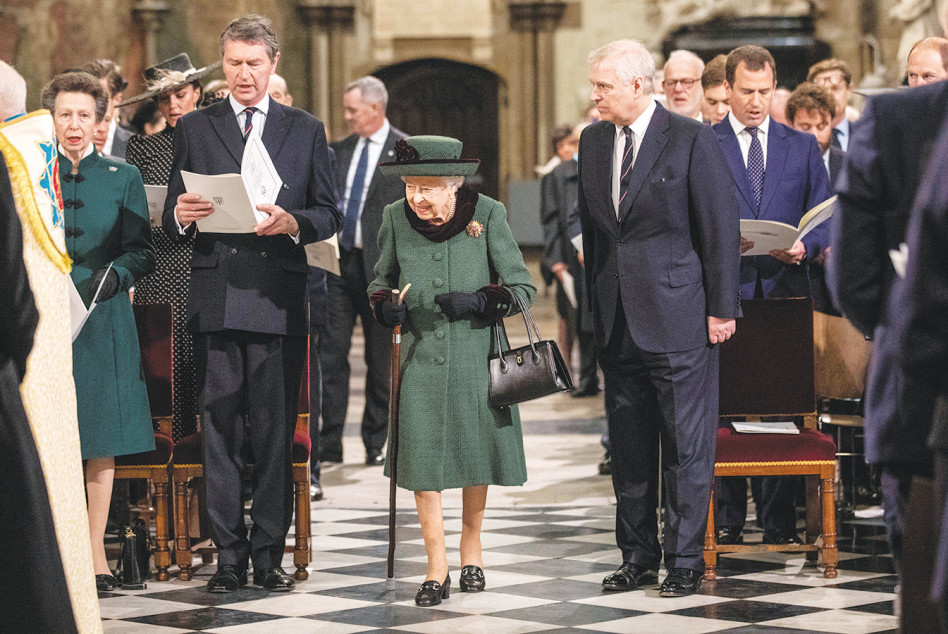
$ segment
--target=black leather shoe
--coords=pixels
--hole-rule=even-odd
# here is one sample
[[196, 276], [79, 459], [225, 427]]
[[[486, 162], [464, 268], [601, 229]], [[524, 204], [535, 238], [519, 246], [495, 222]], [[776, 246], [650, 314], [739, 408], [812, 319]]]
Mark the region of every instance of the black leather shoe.
[[601, 461], [598, 466], [598, 471], [600, 475], [612, 475], [613, 471], [612, 460], [610, 453], [606, 453]]
[[722, 527], [717, 532], [716, 543], [720, 545], [731, 545], [743, 543], [743, 537], [740, 529], [729, 527]]
[[428, 607], [437, 605], [441, 603], [442, 599], [448, 599], [450, 594], [450, 575], [448, 575], [443, 583], [435, 581], [425, 581], [420, 587], [416, 594], [415, 601], [416, 605], [423, 607]]
[[385, 463], [385, 458], [381, 451], [377, 452], [368, 452], [365, 463], [368, 466], [383, 466]]
[[628, 562], [625, 562], [614, 572], [604, 578], [602, 582], [602, 587], [607, 590], [614, 591], [630, 591], [635, 589], [640, 585], [645, 585], [657, 582], [657, 572], [640, 565]]
[[776, 531], [765, 531], [762, 540], [764, 544], [777, 545], [801, 544], [802, 543], [799, 537], [795, 534], [791, 532], [787, 533]]
[[221, 564], [215, 573], [207, 583], [207, 591], [213, 593], [226, 593], [236, 591], [247, 583], [247, 574], [246, 569], [241, 569], [234, 565], [228, 564]]
[[469, 565], [462, 567], [460, 577], [460, 588], [462, 592], [482, 592], [485, 588], [486, 583], [483, 570], [477, 566]]
[[120, 585], [120, 583], [113, 575], [107, 574], [97, 574], [95, 576], [97, 592], [106, 592], [117, 589]]
[[704, 572], [683, 568], [673, 568], [661, 585], [659, 594], [663, 597], [681, 597], [688, 596], [695, 593], [700, 587]]
[[281, 567], [277, 567], [259, 572], [255, 570], [253, 577], [253, 584], [263, 586], [264, 589], [276, 592], [285, 592], [290, 590], [295, 584], [294, 579], [290, 576]]
[[323, 499], [324, 495], [319, 481], [311, 481], [310, 489], [311, 501], [319, 501]]

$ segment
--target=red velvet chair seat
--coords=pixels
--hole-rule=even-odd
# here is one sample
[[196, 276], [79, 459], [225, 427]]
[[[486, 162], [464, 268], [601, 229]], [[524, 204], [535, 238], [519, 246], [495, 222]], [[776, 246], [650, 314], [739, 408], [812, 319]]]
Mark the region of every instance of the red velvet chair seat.
[[152, 451], [115, 457], [115, 462], [117, 466], [167, 466], [171, 460], [173, 444], [172, 438], [168, 435], [160, 432], [155, 432], [155, 439], [156, 448]]
[[[203, 444], [203, 435], [201, 430], [180, 440], [174, 447], [174, 454], [173, 461], [174, 465], [202, 464], [203, 460], [202, 450]], [[297, 429], [294, 433], [292, 449], [292, 462], [296, 464], [305, 463], [309, 457], [311, 449], [311, 438], [303, 430]], [[244, 444], [243, 457], [245, 464], [254, 464], [254, 458], [249, 442]]]
[[836, 447], [832, 439], [827, 435], [816, 430], [803, 428], [798, 435], [782, 434], [744, 434], [736, 432], [730, 426], [718, 428], [716, 463], [783, 462], [822, 461], [835, 461]]

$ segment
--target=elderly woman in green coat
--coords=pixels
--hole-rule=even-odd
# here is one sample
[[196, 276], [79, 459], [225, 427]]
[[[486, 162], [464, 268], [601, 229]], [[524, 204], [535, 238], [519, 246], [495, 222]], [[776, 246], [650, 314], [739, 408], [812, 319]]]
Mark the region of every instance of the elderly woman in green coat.
[[141, 369], [139, 343], [128, 290], [133, 283], [156, 267], [142, 176], [135, 167], [98, 156], [92, 143], [94, 127], [104, 118], [109, 98], [97, 78], [83, 72], [68, 72], [54, 77], [42, 92], [42, 105], [51, 111], [59, 147], [59, 162], [67, 250], [72, 260], [71, 278], [85, 306], [90, 305], [98, 290], [97, 304], [73, 342], [73, 372], [76, 385], [77, 407], [82, 458], [86, 461], [86, 480], [90, 534], [97, 589], [105, 592], [119, 585], [108, 566], [103, 543], [114, 476], [114, 456], [152, 451], [155, 447], [147, 393]]
[[[402, 374], [399, 411], [397, 485], [414, 492], [428, 560], [427, 575], [414, 600], [421, 606], [437, 605], [450, 594], [450, 579], [444, 537], [441, 491], [448, 488], [463, 488], [460, 591], [477, 592], [485, 589], [480, 537], [488, 485], [519, 486], [527, 480], [519, 415], [516, 406], [494, 409], [488, 402], [488, 356], [491, 350], [490, 325], [512, 311], [511, 288], [529, 304], [537, 293], [507, 222], [505, 206], [462, 185], [465, 177], [474, 174], [480, 161], [460, 158], [462, 142], [447, 137], [417, 136], [398, 141], [395, 162], [379, 164], [382, 172], [403, 177], [407, 197], [385, 208], [378, 237], [381, 253], [369, 291], [376, 319], [388, 328], [403, 324], [400, 365]], [[412, 283], [401, 304], [392, 301], [391, 290]], [[391, 476], [391, 464], [386, 464], [386, 475]]]

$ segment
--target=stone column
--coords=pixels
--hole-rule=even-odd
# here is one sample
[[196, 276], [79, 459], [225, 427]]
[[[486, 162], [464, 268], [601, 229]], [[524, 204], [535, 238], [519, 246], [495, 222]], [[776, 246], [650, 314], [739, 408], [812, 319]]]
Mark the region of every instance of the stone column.
[[341, 83], [344, 76], [344, 63], [342, 51], [344, 35], [347, 30], [351, 30], [354, 24], [355, 2], [344, 0], [300, 0], [297, 5], [297, 10], [304, 21], [309, 32], [310, 44], [310, 56], [308, 90], [308, 106], [310, 111], [324, 122], [333, 137], [335, 135], [342, 97], [340, 93], [342, 89]]
[[521, 49], [524, 54], [522, 58], [524, 73], [522, 79], [520, 107], [521, 139], [524, 150], [522, 161], [523, 177], [530, 177], [533, 173], [533, 166], [545, 162], [550, 156], [550, 136], [555, 123], [555, 66], [554, 33], [566, 8], [566, 2], [555, 0], [509, 0], [511, 29], [521, 34]]
[[144, 36], [144, 67], [150, 67], [158, 62], [157, 55], [157, 32], [160, 28], [164, 17], [170, 13], [169, 3], [162, 0], [138, 0], [132, 8], [132, 13], [137, 23], [141, 26]]

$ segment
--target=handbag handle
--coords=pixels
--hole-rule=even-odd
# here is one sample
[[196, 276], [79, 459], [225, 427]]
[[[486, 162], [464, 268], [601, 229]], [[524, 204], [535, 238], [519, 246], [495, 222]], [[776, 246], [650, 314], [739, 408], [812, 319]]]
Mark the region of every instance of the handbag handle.
[[[531, 350], [533, 361], [535, 365], [540, 363], [540, 357], [536, 348], [536, 343], [541, 340], [538, 328], [525, 302], [516, 289], [509, 286], [505, 286], [512, 296], [513, 301], [517, 304], [524, 322]], [[506, 373], [508, 364], [504, 358], [500, 332], [503, 331], [504, 339], [508, 341], [509, 348], [509, 341], [503, 319], [501, 319], [492, 326], [501, 367], [501, 370]]]

